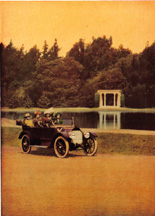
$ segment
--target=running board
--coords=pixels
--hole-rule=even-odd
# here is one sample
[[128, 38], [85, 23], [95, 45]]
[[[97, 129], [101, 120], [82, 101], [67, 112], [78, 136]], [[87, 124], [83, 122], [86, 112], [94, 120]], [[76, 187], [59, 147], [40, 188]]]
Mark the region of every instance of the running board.
[[48, 146], [44, 146], [36, 145], [30, 145], [31, 147], [42, 148], [48, 148]]

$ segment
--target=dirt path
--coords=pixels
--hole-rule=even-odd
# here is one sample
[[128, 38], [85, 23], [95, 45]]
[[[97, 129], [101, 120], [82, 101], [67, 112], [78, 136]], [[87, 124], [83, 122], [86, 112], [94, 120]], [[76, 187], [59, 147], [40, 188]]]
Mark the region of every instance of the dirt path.
[[33, 151], [32, 153], [27, 155], [22, 153], [20, 148], [16, 147], [2, 146], [2, 216], [17, 216], [21, 215], [32, 216], [69, 216], [84, 216], [125, 215], [142, 216], [155, 215], [155, 174], [154, 170], [155, 166], [155, 157], [149, 156], [102, 155], [98, 154], [93, 157], [86, 157], [83, 153], [75, 152], [65, 159], [59, 159], [54, 156], [53, 153], [46, 150]]

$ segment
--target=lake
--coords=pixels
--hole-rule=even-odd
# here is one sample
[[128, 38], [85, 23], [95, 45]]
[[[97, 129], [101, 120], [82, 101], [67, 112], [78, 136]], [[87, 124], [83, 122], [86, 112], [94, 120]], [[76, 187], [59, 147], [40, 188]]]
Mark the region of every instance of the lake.
[[[62, 112], [62, 116], [63, 118], [67, 118], [74, 117], [75, 121], [75, 125], [82, 128], [89, 128], [110, 129], [126, 129], [147, 130], [155, 130], [155, 113], [142, 112], [138, 112], [116, 111], [100, 111], [96, 112]], [[14, 120], [17, 119], [23, 119], [25, 112], [6, 112], [2, 111], [1, 116], [2, 118], [6, 118]], [[32, 115], [34, 114], [30, 112]]]

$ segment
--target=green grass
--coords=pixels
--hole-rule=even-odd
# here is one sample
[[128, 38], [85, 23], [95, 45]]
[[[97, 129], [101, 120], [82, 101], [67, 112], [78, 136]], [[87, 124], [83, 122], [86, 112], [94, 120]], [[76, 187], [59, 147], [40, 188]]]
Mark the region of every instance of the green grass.
[[151, 135], [142, 135], [124, 134], [104, 133], [98, 133], [98, 139], [97, 137], [98, 143], [98, 152], [101, 153], [111, 153], [116, 154], [114, 153], [123, 154], [130, 154], [137, 155], [141, 154], [146, 155], [155, 155], [155, 136]]
[[2, 127], [1, 132], [2, 140], [1, 138], [2, 144], [3, 145], [18, 146], [20, 146], [20, 140], [18, 139], [19, 135], [22, 130], [21, 128], [7, 127]]
[[[155, 155], [155, 136], [151, 135], [140, 135], [124, 134], [104, 133], [99, 132], [98, 135], [97, 139], [98, 143], [98, 153], [112, 154], [116, 154], [141, 155], [139, 154], [148, 155]], [[2, 145], [19, 146], [20, 146], [20, 142], [18, 138], [19, 135], [22, 130], [20, 128], [6, 127], [2, 127]]]

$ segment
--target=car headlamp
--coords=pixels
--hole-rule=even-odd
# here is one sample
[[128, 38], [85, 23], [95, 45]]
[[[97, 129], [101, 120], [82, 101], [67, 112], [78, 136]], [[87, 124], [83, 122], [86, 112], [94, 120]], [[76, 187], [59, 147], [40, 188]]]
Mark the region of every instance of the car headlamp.
[[88, 132], [84, 132], [84, 136], [87, 140], [90, 136], [90, 133]]
[[75, 133], [72, 131], [70, 132], [69, 133], [69, 137], [72, 139], [76, 138], [75, 137]]

